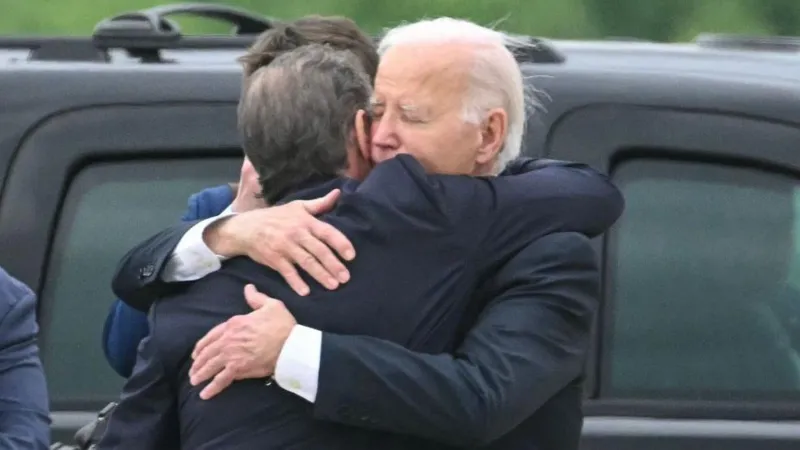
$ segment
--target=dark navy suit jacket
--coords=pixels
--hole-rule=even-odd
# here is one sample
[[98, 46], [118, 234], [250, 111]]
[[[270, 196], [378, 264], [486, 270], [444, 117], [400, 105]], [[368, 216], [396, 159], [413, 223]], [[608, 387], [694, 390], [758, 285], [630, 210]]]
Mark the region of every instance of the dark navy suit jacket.
[[[140, 310], [119, 299], [113, 302], [103, 328], [102, 347], [107, 360], [112, 368], [120, 375], [126, 378], [131, 375], [136, 359], [138, 344], [150, 333], [146, 312], [153, 299], [144, 299], [146, 306]], [[200, 220], [216, 216], [223, 212], [234, 200], [234, 191], [228, 184], [205, 189], [190, 196], [188, 203], [188, 209], [182, 217], [181, 221], [193, 224]], [[531, 159], [520, 158], [509, 165], [503, 175], [512, 174], [535, 161]], [[135, 294], [131, 298], [137, 298], [140, 296]], [[174, 234], [170, 228], [170, 233]]]
[[[266, 292], [284, 300], [299, 322], [325, 331], [322, 365], [327, 366], [325, 354], [337, 337], [372, 336], [397, 348], [436, 354], [453, 351], [464, 327], [487, 305], [475, 300], [474, 291], [488, 276], [539, 238], [552, 232], [574, 229], [592, 236], [605, 231], [621, 213], [622, 202], [618, 192], [603, 177], [585, 167], [560, 165], [542, 168], [529, 175], [480, 179], [452, 176], [427, 176], [413, 158], [402, 156], [378, 166], [364, 183], [344, 195], [336, 211], [325, 218], [344, 232], [359, 250], [359, 257], [352, 263], [353, 281], [333, 293], [319, 289], [309, 298], [296, 298], [275, 273], [241, 257], [231, 261], [218, 272], [190, 285], [183, 293], [157, 303], [153, 311], [152, 336], [142, 345], [142, 353], [103, 443], [106, 448], [169, 448], [180, 440], [186, 449], [223, 444], [237, 448], [361, 448], [406, 448], [410, 438], [341, 427], [311, 420], [312, 406], [297, 397], [255, 380], [239, 382], [210, 402], [201, 401], [187, 379], [191, 347], [206, 331], [231, 316], [248, 312], [245, 302], [219, 300], [240, 297], [243, 286], [251, 281]], [[572, 282], [572, 289], [596, 297], [596, 272], [590, 247], [581, 239], [576, 246], [590, 259], [573, 261], [571, 270], [582, 274], [584, 283]], [[400, 431], [367, 414], [356, 418], [362, 427]], [[519, 410], [505, 415], [504, 432], [508, 432], [536, 410], [518, 418]], [[321, 371], [319, 396], [314, 410], [325, 405], [326, 379]], [[576, 373], [554, 383], [568, 386], [579, 373], [580, 361]], [[381, 384], [367, 378], [361, 384], [373, 395], [370, 385], [380, 388]], [[459, 410], [458, 415], [478, 417], [481, 411]], [[350, 415], [342, 407], [333, 414], [347, 421]], [[381, 410], [364, 404], [352, 410]], [[428, 430], [407, 431], [427, 438]], [[555, 260], [541, 266], [545, 268], [559, 266]], [[573, 387], [577, 400], [578, 419], [580, 391]], [[453, 418], [439, 417], [434, 426]], [[397, 370], [390, 359], [382, 363]], [[438, 387], [447, 390], [446, 379]], [[436, 396], [435, 388], [425, 394]], [[438, 435], [429, 438], [445, 442]]]
[[20, 450], [44, 450], [48, 448], [50, 437], [50, 420], [47, 388], [36, 342], [38, 327], [36, 320], [36, 302], [33, 291], [0, 268], [0, 448]]

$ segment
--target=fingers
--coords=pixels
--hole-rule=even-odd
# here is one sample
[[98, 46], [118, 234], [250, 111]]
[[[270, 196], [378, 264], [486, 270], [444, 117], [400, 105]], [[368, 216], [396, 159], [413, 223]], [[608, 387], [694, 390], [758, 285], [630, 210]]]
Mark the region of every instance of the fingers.
[[289, 257], [293, 261], [321, 284], [328, 289], [336, 289], [339, 284], [336, 278], [326, 270], [312, 252], [330, 253], [333, 257], [331, 250], [319, 241], [309, 232], [305, 231], [303, 237], [299, 238], [296, 246], [291, 247]]
[[[355, 249], [350, 241], [343, 233], [333, 226], [325, 222], [319, 220], [315, 220], [311, 223], [310, 230], [313, 235], [335, 251], [346, 261], [350, 261], [354, 259], [356, 255]], [[337, 271], [332, 267], [327, 267], [335, 273], [344, 268], [341, 264]], [[322, 259], [326, 255], [314, 255]]]
[[221, 338], [225, 331], [226, 322], [217, 326], [207, 333], [196, 345], [192, 354], [193, 362], [189, 372], [190, 382], [194, 385], [204, 382], [220, 371], [224, 367], [221, 356], [221, 347], [222, 343]]
[[216, 342], [223, 335], [226, 323], [222, 323], [215, 327], [210, 331], [202, 338], [198, 341], [192, 353], [192, 358], [195, 359], [211, 344]]
[[[329, 245], [320, 236], [326, 237], [331, 236], [328, 241], [338, 242], [341, 247], [343, 244], [346, 249], [342, 252], [349, 253], [354, 253], [348, 250], [349, 242], [343, 234], [327, 223], [320, 222], [321, 226], [312, 226], [310, 231], [301, 242], [306, 251], [314, 257], [315, 261], [310, 264], [317, 272], [312, 272], [311, 269], [302, 265], [300, 266], [324, 286], [330, 289], [334, 289], [338, 287], [339, 283], [345, 283], [349, 281], [350, 277], [349, 271], [336, 255]], [[320, 281], [320, 276], [325, 277], [324, 281]], [[319, 230], [317, 235], [314, 230]]]
[[319, 220], [319, 224], [311, 223], [311, 230], [301, 229], [296, 230], [290, 241], [285, 241], [282, 249], [276, 252], [278, 257], [268, 261], [258, 261], [272, 267], [280, 273], [292, 289], [300, 295], [307, 295], [310, 291], [308, 286], [298, 273], [295, 264], [301, 268], [323, 286], [329, 289], [335, 289], [342, 283], [349, 281], [350, 275], [346, 268], [326, 243], [317, 236], [317, 233], [340, 248], [342, 253], [352, 258], [355, 252], [346, 237], [332, 226]]
[[345, 235], [331, 225], [314, 218], [312, 214], [319, 214], [332, 208], [341, 194], [337, 189], [318, 199], [307, 201], [297, 201], [275, 208], [283, 208], [281, 218], [276, 220], [269, 240], [265, 240], [266, 244], [251, 246], [248, 254], [258, 262], [278, 271], [290, 287], [301, 296], [309, 295], [310, 288], [297, 271], [299, 267], [327, 289], [336, 289], [342, 283], [348, 282], [350, 278], [349, 271], [339, 258], [349, 261], [355, 257], [355, 249]]
[[254, 285], [248, 284], [244, 290], [244, 295], [247, 302], [254, 310], [259, 309], [265, 305], [270, 298], [266, 295], [258, 291]]
[[214, 376], [214, 379], [202, 390], [200, 394], [201, 399], [207, 400], [217, 395], [229, 386], [230, 386], [235, 379], [235, 371], [229, 367], [226, 368]]
[[304, 296], [309, 294], [310, 290], [309, 286], [303, 281], [293, 263], [289, 260], [281, 256], [277, 261], [272, 262], [260, 261], [259, 262], [272, 268], [281, 274], [281, 275], [290, 287], [292, 289], [300, 296]]
[[314, 215], [318, 215], [330, 211], [334, 206], [339, 197], [341, 191], [338, 189], [334, 189], [323, 197], [312, 200], [301, 201], [300, 203], [306, 210], [308, 212]]
[[189, 373], [190, 375], [190, 383], [195, 386], [204, 382], [220, 373], [225, 367], [225, 365], [221, 354], [217, 354], [213, 356], [205, 355], [201, 353], [201, 357], [194, 361]]

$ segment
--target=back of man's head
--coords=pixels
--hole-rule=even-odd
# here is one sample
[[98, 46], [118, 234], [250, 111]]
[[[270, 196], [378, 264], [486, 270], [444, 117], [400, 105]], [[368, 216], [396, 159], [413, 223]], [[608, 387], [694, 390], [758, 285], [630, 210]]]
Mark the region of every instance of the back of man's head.
[[374, 80], [379, 60], [374, 41], [362, 31], [358, 27], [352, 20], [343, 17], [331, 16], [333, 17], [311, 15], [283, 24], [278, 24], [273, 28], [262, 33], [250, 49], [238, 60], [242, 63], [245, 80], [257, 70], [269, 64], [279, 55], [305, 45], [312, 44], [325, 44], [335, 49], [352, 52], [359, 61], [370, 80]]
[[378, 47], [378, 53], [382, 56], [391, 48], [409, 45], [418, 46], [423, 45], [462, 44], [471, 52], [473, 65], [470, 87], [464, 98], [463, 121], [477, 124], [485, 120], [487, 112], [494, 108], [503, 108], [508, 116], [508, 130], [503, 146], [497, 157], [497, 161], [494, 172], [499, 173], [512, 160], [520, 155], [526, 120], [526, 101], [533, 102], [534, 98], [526, 99], [526, 91], [520, 67], [509, 47], [521, 47], [529, 45], [502, 32], [481, 26], [466, 20], [443, 17], [398, 26], [388, 31], [383, 37]]
[[267, 66], [259, 68], [252, 75], [239, 105], [238, 114], [239, 128], [245, 153], [258, 173], [263, 195], [268, 204], [273, 204], [294, 189], [304, 184], [323, 181], [341, 175], [347, 167], [348, 153], [353, 147], [355, 118], [358, 110], [366, 108], [371, 94], [371, 85], [358, 60], [351, 52], [338, 50], [318, 44], [309, 44], [278, 56]]

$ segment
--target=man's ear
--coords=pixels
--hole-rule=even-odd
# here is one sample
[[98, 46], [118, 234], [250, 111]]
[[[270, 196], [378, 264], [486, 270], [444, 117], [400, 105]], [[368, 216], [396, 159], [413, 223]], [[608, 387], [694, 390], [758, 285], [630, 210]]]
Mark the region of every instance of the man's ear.
[[508, 117], [506, 111], [501, 108], [496, 108], [489, 111], [486, 119], [482, 124], [480, 145], [476, 157], [476, 163], [479, 165], [487, 165], [493, 162], [502, 148], [507, 136], [508, 126]]
[[358, 110], [355, 119], [355, 131], [356, 143], [364, 160], [372, 164], [370, 148], [371, 142], [371, 137], [369, 133], [371, 128], [370, 123], [370, 118], [368, 114], [365, 110]]
[[365, 111], [359, 110], [355, 117], [355, 122], [348, 151], [348, 165], [347, 176], [357, 180], [363, 180], [368, 176], [374, 165], [371, 160], [369, 146], [370, 146], [368, 117]]

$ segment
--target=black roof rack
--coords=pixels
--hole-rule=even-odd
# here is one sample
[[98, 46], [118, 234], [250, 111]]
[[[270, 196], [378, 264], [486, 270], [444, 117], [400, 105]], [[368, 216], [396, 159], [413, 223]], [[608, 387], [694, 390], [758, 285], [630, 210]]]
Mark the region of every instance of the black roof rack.
[[[182, 3], [159, 6], [134, 12], [125, 13], [103, 20], [97, 24], [91, 37], [18, 37], [0, 36], [0, 49], [29, 51], [28, 59], [36, 61], [67, 61], [110, 62], [109, 50], [118, 49], [127, 51], [129, 55], [145, 62], [168, 62], [161, 58], [160, 50], [181, 49], [244, 49], [251, 45], [259, 34], [273, 26], [273, 20], [244, 10], [228, 6], [200, 3]], [[232, 35], [200, 36], [186, 36], [182, 34], [179, 26], [166, 16], [189, 15], [219, 20], [233, 25]]]
[[[250, 47], [260, 33], [273, 27], [274, 20], [239, 8], [206, 3], [177, 3], [117, 15], [103, 20], [96, 25], [91, 38], [79, 37], [0, 37], [0, 49], [17, 49], [30, 51], [28, 59], [38, 61], [67, 61], [110, 62], [110, 50], [124, 50], [132, 57], [147, 63], [158, 63], [171, 62], [163, 58], [161, 50], [180, 50], [195, 49], [212, 50], [221, 49], [240, 50]], [[509, 48], [520, 63], [561, 63], [566, 59], [548, 40], [516, 34]], [[186, 36], [182, 34], [179, 25], [167, 17], [175, 15], [188, 15], [223, 21], [233, 26], [232, 34], [211, 36]]]
[[701, 33], [694, 41], [697, 45], [702, 47], [737, 50], [758, 50], [782, 52], [796, 52], [800, 51], [800, 38], [788, 36], [754, 36], [727, 34]]
[[[268, 19], [247, 11], [229, 6], [200, 3], [186, 3], [159, 6], [135, 12], [129, 12], [106, 19], [97, 24], [92, 36], [93, 44], [99, 49], [121, 48], [127, 50], [131, 56], [140, 58], [144, 62], [163, 62], [159, 50], [175, 48], [189, 48], [193, 44], [200, 48], [242, 48], [252, 43], [255, 36], [272, 27], [272, 20]], [[171, 15], [191, 15], [228, 22], [234, 26], [233, 35], [246, 39], [232, 40], [230, 35], [210, 40], [186, 39], [175, 22], [166, 17]]]

